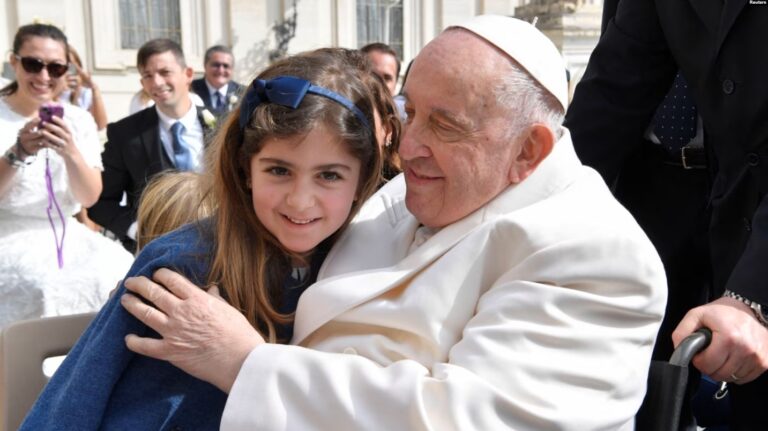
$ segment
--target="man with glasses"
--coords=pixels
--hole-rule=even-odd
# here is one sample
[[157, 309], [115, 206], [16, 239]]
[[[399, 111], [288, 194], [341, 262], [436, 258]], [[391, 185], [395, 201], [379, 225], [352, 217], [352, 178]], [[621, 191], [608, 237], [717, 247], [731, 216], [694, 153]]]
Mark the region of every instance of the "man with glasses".
[[230, 49], [221, 45], [216, 45], [211, 47], [206, 51], [204, 59], [204, 77], [192, 81], [192, 89], [203, 100], [205, 107], [212, 111], [215, 115], [219, 116], [230, 111], [237, 102], [244, 87], [231, 79], [234, 66], [234, 57]]

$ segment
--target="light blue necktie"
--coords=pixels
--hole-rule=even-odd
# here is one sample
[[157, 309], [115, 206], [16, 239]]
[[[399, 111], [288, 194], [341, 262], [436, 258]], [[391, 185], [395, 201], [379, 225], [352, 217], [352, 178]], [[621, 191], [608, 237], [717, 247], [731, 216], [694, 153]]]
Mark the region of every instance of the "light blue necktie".
[[182, 123], [177, 121], [172, 125], [170, 130], [172, 135], [172, 143], [176, 168], [181, 171], [187, 171], [192, 169], [192, 155], [182, 135], [185, 129]]

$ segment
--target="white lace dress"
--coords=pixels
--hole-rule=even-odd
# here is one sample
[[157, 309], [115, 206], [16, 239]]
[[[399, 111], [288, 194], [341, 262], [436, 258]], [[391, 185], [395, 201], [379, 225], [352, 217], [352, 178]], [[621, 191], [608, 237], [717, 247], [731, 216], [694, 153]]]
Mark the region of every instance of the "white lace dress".
[[[30, 165], [18, 169], [5, 193], [0, 196], [0, 329], [13, 321], [38, 317], [78, 313], [98, 310], [107, 299], [109, 293], [126, 273], [134, 257], [119, 244], [89, 229], [71, 216], [82, 208], [70, 192], [64, 160], [52, 150], [43, 149]], [[88, 164], [102, 170], [101, 149], [94, 120], [86, 110], [65, 104], [65, 118], [74, 136], [74, 140]], [[45, 178], [46, 152], [52, 176], [52, 187], [66, 221], [66, 231], [63, 247], [63, 268], [59, 268], [54, 234], [47, 215], [48, 197]], [[11, 110], [4, 99], [0, 99], [0, 155], [15, 144], [17, 132], [29, 120]], [[54, 209], [52, 213], [59, 235], [61, 235], [61, 220]]]

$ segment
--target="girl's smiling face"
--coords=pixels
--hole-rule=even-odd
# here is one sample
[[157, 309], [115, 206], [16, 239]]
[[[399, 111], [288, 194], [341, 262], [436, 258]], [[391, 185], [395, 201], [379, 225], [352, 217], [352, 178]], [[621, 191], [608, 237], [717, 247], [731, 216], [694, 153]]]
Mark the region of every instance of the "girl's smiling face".
[[309, 252], [345, 224], [357, 195], [361, 166], [360, 161], [348, 151], [339, 137], [330, 133], [324, 125], [318, 125], [305, 135], [288, 138], [267, 138], [260, 151], [250, 159], [250, 182], [253, 207], [257, 216], [266, 229], [270, 231], [286, 249], [298, 253]]

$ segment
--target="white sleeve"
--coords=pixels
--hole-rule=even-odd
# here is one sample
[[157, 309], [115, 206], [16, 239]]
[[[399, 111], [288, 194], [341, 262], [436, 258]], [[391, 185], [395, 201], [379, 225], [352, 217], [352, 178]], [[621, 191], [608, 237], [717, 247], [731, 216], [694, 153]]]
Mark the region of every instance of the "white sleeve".
[[263, 345], [253, 350], [245, 362], [230, 393], [221, 423], [221, 430], [316, 430], [339, 429], [392, 430], [633, 430], [633, 418], [645, 392], [648, 364], [665, 303], [664, 276], [659, 260], [639, 257], [654, 250], [642, 246], [627, 259], [608, 252], [601, 256], [585, 253], [580, 244], [568, 244], [539, 252], [501, 276], [476, 304], [475, 314], [463, 329], [463, 338], [450, 349], [447, 360], [427, 367], [407, 358], [384, 366], [356, 354], [320, 352], [297, 346]]
[[101, 155], [103, 147], [100, 141], [96, 123], [90, 112], [76, 106], [67, 104], [65, 106], [66, 116], [72, 130], [74, 141], [87, 165], [103, 171], [103, 167]]

